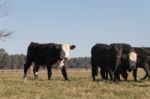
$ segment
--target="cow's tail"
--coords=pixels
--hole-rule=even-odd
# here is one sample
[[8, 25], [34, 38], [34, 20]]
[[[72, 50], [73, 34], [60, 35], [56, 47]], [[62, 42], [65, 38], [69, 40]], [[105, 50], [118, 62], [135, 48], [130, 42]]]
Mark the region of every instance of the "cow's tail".
[[33, 43], [32, 41], [28, 47], [27, 52], [27, 61], [32, 60], [32, 53], [33, 55], [32, 51], [32, 47]]
[[27, 51], [26, 61], [24, 65], [24, 74], [23, 79], [26, 80], [27, 78], [27, 72], [30, 67], [32, 63], [32, 51], [31, 44], [30, 44]]
[[28, 47], [27, 52], [26, 61], [24, 65], [24, 68], [29, 68], [31, 66], [32, 62], [32, 50], [31, 46], [32, 48], [32, 43], [30, 43], [30, 45]]

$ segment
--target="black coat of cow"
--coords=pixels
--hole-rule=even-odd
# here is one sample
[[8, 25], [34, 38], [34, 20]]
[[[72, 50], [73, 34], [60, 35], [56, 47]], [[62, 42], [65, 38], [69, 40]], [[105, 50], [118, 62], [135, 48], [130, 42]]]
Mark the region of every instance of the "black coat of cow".
[[[34, 62], [36, 66], [34, 67], [37, 67], [33, 69], [37, 71], [38, 71], [39, 65], [42, 65], [47, 66], [48, 75], [48, 79], [50, 80], [52, 72], [51, 71], [52, 65], [56, 63], [60, 60], [61, 62], [62, 58], [60, 58], [61, 50], [62, 50], [61, 48], [61, 44], [57, 44], [53, 43], [44, 44], [34, 43], [33, 42], [28, 46], [27, 55], [27, 59], [25, 64], [24, 65], [24, 78], [26, 78], [28, 68], [29, 68], [32, 63], [33, 62]], [[64, 77], [65, 81], [66, 80], [68, 79], [65, 67], [64, 65], [62, 68], [62, 73]], [[73, 49], [76, 47], [73, 45], [69, 47], [71, 48], [69, 49]]]
[[107, 79], [105, 78], [105, 74], [106, 74], [108, 73], [104, 73], [110, 71], [111, 73], [112, 68], [111, 70], [110, 62], [114, 62], [109, 59], [113, 59], [108, 57], [111, 57], [110, 49], [111, 47], [109, 45], [105, 44], [99, 44], [101, 43], [94, 45], [91, 50], [91, 59], [92, 73], [93, 80], [95, 80], [95, 76], [97, 75], [98, 71], [98, 67], [102, 68], [101, 69], [101, 73], [100, 71], [102, 78], [103, 79]]
[[100, 71], [102, 78], [102, 79], [106, 79], [107, 78], [106, 76], [108, 72], [110, 76], [111, 81], [112, 80], [114, 80], [114, 73], [117, 69], [121, 61], [121, 58], [123, 54], [127, 54], [128, 55], [131, 50], [132, 52], [132, 48], [129, 44], [119, 43], [114, 43], [110, 45], [102, 44], [96, 44], [96, 45], [92, 47], [91, 54], [91, 58], [92, 72], [92, 76], [94, 81], [95, 79], [95, 74], [96, 76], [98, 69], [98, 65], [101, 69], [101, 73]]

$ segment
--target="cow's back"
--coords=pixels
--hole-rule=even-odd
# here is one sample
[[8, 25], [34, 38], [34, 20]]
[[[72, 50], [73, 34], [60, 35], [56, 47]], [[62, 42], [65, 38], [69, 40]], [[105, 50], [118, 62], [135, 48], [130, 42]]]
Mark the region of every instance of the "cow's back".
[[29, 45], [27, 55], [27, 59], [31, 60], [36, 63], [40, 65], [52, 64], [54, 63], [59, 59], [60, 55], [60, 45], [58, 44], [51, 43], [45, 44], [33, 43], [33, 42]]
[[91, 57], [93, 62], [94, 60], [94, 63], [98, 65], [101, 64], [102, 65], [106, 63], [107, 62], [105, 62], [107, 57], [110, 57], [108, 56], [109, 54], [110, 46], [106, 44], [102, 44], [98, 43], [99, 44], [94, 45], [91, 50]]

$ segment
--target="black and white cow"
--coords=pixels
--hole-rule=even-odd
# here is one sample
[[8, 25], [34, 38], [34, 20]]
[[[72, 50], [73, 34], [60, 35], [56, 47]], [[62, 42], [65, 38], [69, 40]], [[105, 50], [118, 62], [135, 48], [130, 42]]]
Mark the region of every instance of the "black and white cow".
[[[131, 71], [136, 69], [136, 66], [135, 68], [137, 61], [137, 54], [135, 54], [135, 50], [133, 48], [132, 51], [128, 56], [128, 53], [123, 53], [122, 57], [121, 55], [120, 63], [115, 72], [115, 76], [114, 81], [118, 80], [119, 82], [120, 80], [120, 75], [119, 75], [120, 73], [126, 82], [127, 80], [128, 75], [127, 71], [130, 71], [131, 73]], [[128, 60], [132, 59], [132, 62]]]
[[[137, 81], [137, 69], [139, 68], [143, 68], [145, 72], [145, 76], [140, 80], [142, 80], [146, 79], [148, 77], [150, 80], [150, 48], [146, 47], [134, 47], [134, 49], [137, 54], [137, 56], [136, 69], [133, 70], [133, 76], [135, 81]], [[127, 72], [128, 68], [126, 68], [130, 65], [126, 64], [126, 60], [124, 60], [118, 69], [118, 74], [119, 72], [126, 81], [128, 76]], [[119, 80], [120, 78], [121, 77], [116, 78]], [[119, 75], [120, 74], [116, 75], [119, 76]]]
[[68, 79], [65, 66], [64, 63], [69, 59], [69, 55], [70, 51], [71, 50], [75, 48], [75, 45], [63, 44], [47, 43], [49, 44], [41, 44], [32, 42], [28, 47], [27, 54], [27, 59], [25, 64], [24, 65], [24, 79], [27, 79], [27, 71], [30, 66], [34, 61], [35, 65], [34, 70], [34, 75], [35, 75], [37, 79], [38, 75], [38, 70], [40, 65], [45, 66], [47, 66], [48, 76], [48, 80], [52, 79], [51, 78], [51, 73], [52, 75], [51, 68], [52, 70], [52, 65], [53, 65], [57, 64], [56, 65], [61, 67], [61, 70], [65, 80], [67, 80]]
[[[119, 74], [121, 71], [121, 73], [123, 77], [123, 78], [127, 78], [124, 80], [127, 80], [128, 74], [125, 72], [128, 70], [130, 71], [136, 69], [137, 55], [137, 54], [134, 49], [135, 48], [132, 48], [129, 44], [125, 44], [119, 43], [121, 44], [114, 43], [116, 44], [111, 44], [112, 47], [112, 45], [117, 47], [116, 51], [119, 52], [118, 54], [119, 56], [118, 55], [115, 59], [119, 60], [118, 62], [117, 60], [115, 67], [116, 67], [115, 69], [114, 76], [115, 74], [114, 81], [116, 81], [116, 79], [120, 80]], [[120, 53], [122, 53], [120, 54], [119, 53]]]
[[137, 59], [135, 51], [133, 51], [131, 46], [129, 44], [119, 43], [114, 43], [109, 45], [103, 44], [96, 44], [96, 45], [92, 47], [91, 54], [91, 58], [92, 72], [93, 80], [95, 80], [95, 76], [97, 73], [98, 69], [97, 65], [98, 66], [101, 68], [101, 73], [100, 71], [102, 78], [102, 79], [106, 79], [107, 78], [106, 76], [108, 72], [110, 76], [111, 81], [112, 80], [114, 80], [114, 76], [117, 74], [115, 74], [117, 70], [117, 69], [121, 62], [121, 58], [123, 54], [127, 54], [128, 58], [129, 57], [128, 61], [130, 65], [131, 70], [132, 69], [136, 68], [136, 57]]

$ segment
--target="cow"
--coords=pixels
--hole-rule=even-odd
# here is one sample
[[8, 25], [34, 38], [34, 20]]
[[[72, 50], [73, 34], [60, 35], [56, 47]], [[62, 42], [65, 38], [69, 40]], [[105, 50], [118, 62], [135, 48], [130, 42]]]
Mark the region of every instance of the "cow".
[[102, 68], [101, 69], [100, 74], [101, 72], [102, 79], [106, 79], [108, 77], [104, 77], [107, 76], [104, 74], [108, 74], [105, 72], [109, 71], [110, 71], [110, 72], [109, 72], [111, 77], [112, 77], [111, 73], [111, 69], [110, 70], [111, 66], [108, 64], [113, 61], [110, 61], [109, 63], [109, 58], [110, 60], [109, 55], [111, 58], [110, 47], [110, 46], [106, 44], [105, 44], [98, 43], [94, 45], [91, 50], [91, 63], [92, 69], [91, 67], [92, 71], [92, 76], [94, 81], [95, 79], [96, 74], [97, 76], [98, 71], [98, 67]]
[[127, 54], [129, 58], [128, 62], [129, 62], [131, 70], [132, 69], [134, 69], [136, 65], [136, 54], [132, 49], [132, 48], [129, 44], [121, 43], [114, 43], [109, 45], [105, 44], [97, 43], [99, 44], [94, 45], [91, 50], [91, 58], [92, 72], [92, 76], [94, 81], [95, 79], [96, 74], [97, 76], [98, 69], [98, 65], [101, 69], [100, 74], [101, 72], [102, 79], [107, 79], [107, 73], [109, 73], [111, 81], [112, 80], [114, 80], [115, 72], [117, 69], [121, 61], [121, 58], [124, 53], [126, 53]]
[[[115, 72], [114, 82], [115, 81], [117, 80], [120, 81], [120, 75], [119, 75], [120, 73], [126, 82], [127, 80], [128, 75], [127, 71], [130, 71], [131, 73], [131, 71], [136, 69], [136, 66], [135, 68], [137, 61], [137, 54], [134, 53], [136, 53], [134, 49], [132, 49], [132, 51], [128, 56], [128, 53], [123, 53], [122, 57], [121, 55], [120, 63]], [[128, 60], [132, 59], [132, 63]]]
[[48, 80], [52, 79], [51, 78], [52, 72], [51, 68], [52, 70], [52, 65], [55, 65], [56, 64], [61, 67], [62, 74], [65, 80], [69, 80], [68, 79], [66, 71], [65, 65], [64, 63], [69, 59], [69, 55], [70, 51], [71, 50], [75, 48], [75, 45], [64, 44], [60, 44], [52, 43], [43, 44], [32, 42], [31, 42], [28, 47], [27, 53], [27, 57], [26, 61], [24, 65], [24, 77], [22, 78], [27, 79], [27, 73], [28, 69], [32, 63], [35, 63], [35, 66], [33, 70], [34, 70], [34, 74], [37, 79], [38, 75], [38, 71], [40, 65], [48, 67], [47, 68], [48, 76]]
[[[150, 80], [150, 48], [146, 47], [134, 47], [134, 49], [137, 54], [137, 56], [136, 69], [133, 70], [133, 76], [135, 81], [137, 81], [137, 69], [139, 68], [143, 68], [146, 74], [145, 75], [141, 80], [143, 80], [147, 78], [147, 76]], [[127, 67], [130, 66], [124, 62], [126, 62], [126, 60], [124, 60], [121, 65], [119, 69], [118, 67], [118, 72], [122, 75], [125, 80], [127, 80], [128, 74], [127, 75], [127, 70], [130, 71]], [[116, 79], [120, 80], [119, 76], [118, 78]], [[119, 75], [120, 74], [117, 75], [118, 77]]]
[[111, 44], [111, 46], [118, 46], [116, 50], [118, 49], [118, 52], [117, 50], [119, 57], [118, 55], [115, 59], [119, 60], [117, 61], [115, 67], [116, 65], [115, 73], [114, 71], [115, 78], [114, 76], [114, 81], [116, 81], [116, 79], [120, 80], [119, 73], [121, 73], [126, 82], [128, 75], [126, 71], [128, 71], [126, 70], [130, 71], [134, 70], [136, 68], [137, 54], [132, 46], [131, 48], [131, 45], [127, 44], [125, 44], [119, 43], [121, 44], [114, 43], [116, 44]]

